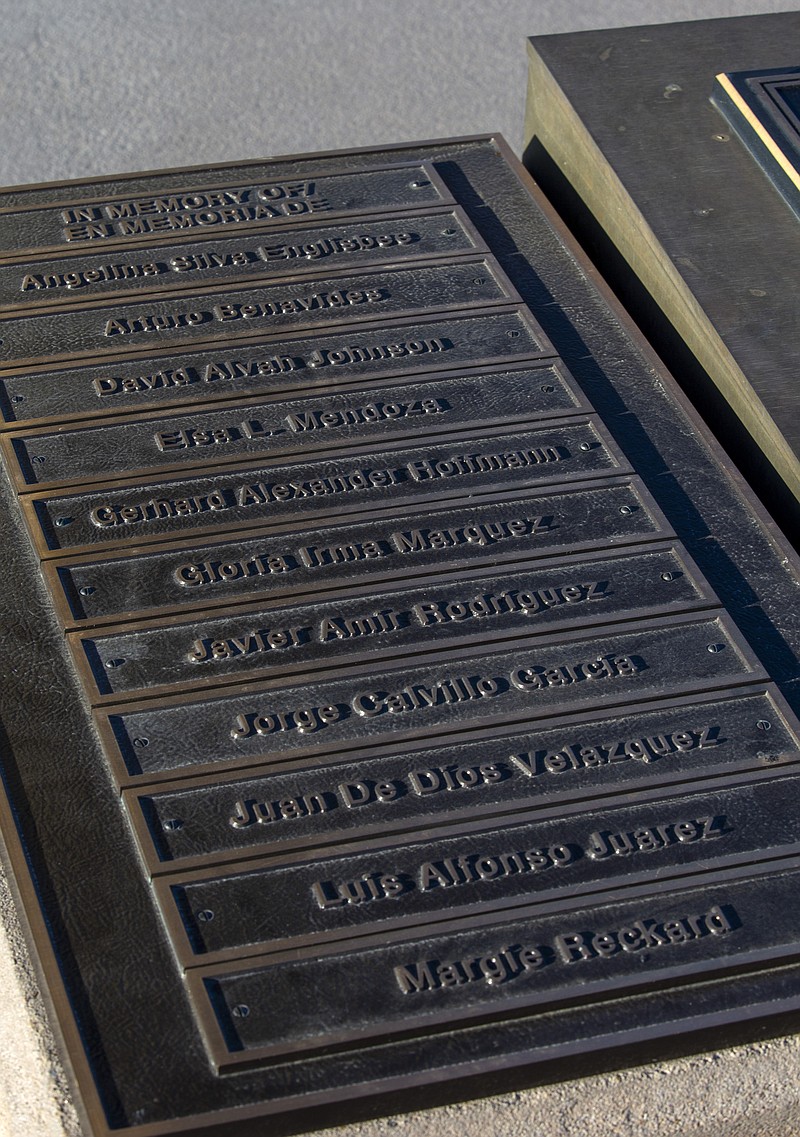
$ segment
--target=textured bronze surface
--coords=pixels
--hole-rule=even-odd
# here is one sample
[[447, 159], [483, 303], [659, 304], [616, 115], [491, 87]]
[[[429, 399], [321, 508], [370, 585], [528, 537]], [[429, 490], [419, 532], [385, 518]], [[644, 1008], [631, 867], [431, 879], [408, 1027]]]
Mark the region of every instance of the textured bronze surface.
[[[485, 823], [487, 818], [534, 810], [563, 817], [578, 803], [602, 796], [663, 787], [691, 779], [758, 770], [800, 760], [800, 742], [787, 722], [776, 691], [723, 694], [723, 696], [688, 695], [599, 718], [568, 717], [534, 726], [496, 726], [475, 738], [444, 739], [438, 746], [400, 745], [392, 753], [338, 762], [322, 771], [314, 767], [281, 773], [189, 779], [164, 789], [127, 790], [123, 792], [149, 872], [158, 873], [336, 845], [348, 841], [405, 833], [409, 840], [420, 826]], [[768, 733], [755, 724], [770, 722]]]
[[66, 185], [59, 196], [33, 191], [4, 196], [8, 202], [0, 214], [3, 235], [0, 247], [5, 253], [76, 247], [95, 252], [98, 246], [154, 245], [180, 234], [278, 225], [293, 221], [410, 206], [424, 206], [453, 200], [435, 170], [426, 165], [411, 165], [298, 176], [276, 180], [260, 176], [257, 163], [249, 168], [221, 168], [198, 179], [148, 178], [146, 187], [129, 178], [127, 193], [112, 184], [84, 184], [76, 194]]
[[367, 153], [315, 156], [0, 192], [1, 411], [0, 568], [4, 609], [0, 680], [3, 837], [77, 1084], [87, 1135], [273, 1137], [470, 1092], [477, 1074], [507, 1084], [583, 1071], [666, 1047], [696, 1048], [707, 1025], [718, 1044], [780, 1028], [800, 1002], [797, 921], [800, 623], [798, 566], [653, 356], [497, 139], [478, 138]]
[[318, 591], [416, 575], [538, 558], [611, 546], [620, 547], [673, 535], [662, 514], [638, 479], [628, 477], [537, 492], [521, 490], [489, 495], [472, 505], [382, 512], [373, 518], [321, 527], [294, 527], [292, 534], [248, 534], [209, 544], [176, 544], [167, 551], [142, 552], [138, 555], [44, 562], [43, 569], [65, 625], [119, 622], [122, 618], [188, 609], [207, 610], [257, 597], [274, 598], [309, 595]]
[[341, 382], [369, 382], [422, 372], [505, 362], [556, 354], [525, 307], [510, 310], [422, 317], [414, 321], [387, 321], [378, 329], [358, 329], [357, 333], [323, 330], [312, 336], [213, 349], [152, 356], [141, 359], [67, 369], [44, 367], [23, 375], [0, 377], [0, 409], [6, 424], [73, 421], [142, 410], [153, 413], [165, 407], [242, 396], [252, 397], [335, 386]]
[[208, 411], [194, 407], [177, 416], [116, 420], [100, 426], [27, 435], [11, 434], [0, 437], [10, 468], [16, 468], [17, 487], [102, 482], [137, 474], [145, 475], [171, 469], [223, 466], [248, 458], [264, 458], [348, 448], [367, 442], [434, 435], [468, 427], [475, 431], [496, 425], [523, 422], [572, 413], [585, 413], [590, 408], [560, 363], [552, 361], [538, 366], [471, 375], [419, 376], [414, 383], [321, 394], [266, 403], [245, 403]]
[[290, 525], [302, 518], [332, 518], [346, 508], [348, 515], [416, 502], [544, 484], [569, 478], [578, 480], [628, 469], [619, 451], [595, 416], [571, 418], [510, 433], [485, 430], [449, 440], [435, 439], [429, 445], [353, 452], [309, 462], [234, 467], [214, 476], [202, 475], [180, 481], [146, 481], [121, 487], [113, 485], [67, 494], [27, 496], [23, 507], [40, 553], [126, 545], [134, 538], [139, 544], [166, 540], [189, 533], [201, 534], [260, 525]]
[[246, 288], [230, 285], [142, 297], [86, 302], [79, 308], [60, 306], [24, 314], [0, 313], [0, 366], [18, 369], [31, 363], [122, 356], [144, 349], [167, 348], [187, 343], [232, 342], [345, 322], [384, 320], [425, 311], [443, 311], [495, 305], [519, 299], [493, 257], [459, 259], [445, 263], [424, 262], [417, 267], [391, 266], [376, 270], [344, 269], [333, 275], [256, 284]]
[[526, 905], [573, 901], [624, 880], [625, 888], [646, 882], [654, 871], [661, 881], [701, 870], [715, 872], [755, 859], [800, 855], [800, 820], [796, 808], [798, 774], [795, 769], [765, 782], [763, 772], [739, 784], [706, 788], [701, 782], [689, 795], [639, 794], [633, 802], [615, 799], [537, 819], [508, 815], [499, 826], [488, 828], [480, 822], [455, 827], [435, 838], [379, 840], [346, 855], [336, 852], [275, 862], [247, 862], [223, 874], [219, 868], [163, 878], [156, 888], [177, 953], [184, 965], [215, 963], [248, 955], [266, 955], [313, 944], [323, 956], [327, 945], [360, 934], [375, 934]]
[[726, 616], [684, 615], [637, 621], [637, 631], [601, 625], [588, 635], [580, 630], [520, 640], [503, 648], [480, 645], [465, 653], [435, 653], [422, 660], [371, 667], [365, 662], [336, 670], [351, 677], [291, 683], [284, 679], [244, 685], [228, 693], [180, 696], [96, 711], [96, 720], [120, 784], [250, 765], [270, 768], [292, 759], [314, 756], [320, 765], [331, 762], [336, 753], [392, 744], [396, 741], [502, 722], [533, 720], [554, 713], [632, 704], [654, 697], [763, 681], [764, 672]]
[[547, 568], [472, 569], [470, 577], [423, 582], [413, 588], [358, 587], [356, 593], [322, 597], [314, 603], [259, 605], [221, 611], [210, 618], [198, 612], [190, 621], [161, 619], [156, 623], [117, 627], [104, 635], [86, 633], [69, 639], [92, 700], [177, 692], [275, 675], [306, 674], [315, 670], [417, 654], [439, 648], [592, 625], [715, 605], [716, 597], [684, 555], [669, 547], [618, 556], [574, 555], [568, 560], [549, 560]]
[[[649, 987], [672, 983], [676, 966], [687, 968], [702, 981], [744, 965], [794, 962], [800, 919], [794, 899], [800, 874], [797, 857], [778, 865], [766, 883], [750, 868], [695, 876], [692, 888], [682, 881], [652, 883], [643, 890], [631, 889], [623, 900], [563, 900], [560, 911], [546, 915], [534, 910], [493, 920], [493, 927], [476, 928], [474, 919], [439, 936], [428, 934], [391, 947], [369, 943], [319, 961], [315, 956], [247, 968], [241, 963], [192, 971], [189, 982], [209, 1031], [210, 1053], [219, 1067], [235, 1066], [337, 1046], [353, 1046], [415, 1026], [426, 1031], [444, 1031], [456, 1021], [507, 1014], [515, 1010], [554, 1007], [570, 998], [579, 982], [583, 1004], [616, 997], [642, 984], [641, 953], [647, 953]], [[319, 991], [336, 1010], [326, 1032], [318, 1030]], [[776, 911], [786, 912], [786, 918], [776, 923]]]
[[76, 304], [108, 294], [153, 293], [200, 283], [231, 280], [256, 282], [270, 277], [318, 272], [318, 265], [341, 268], [407, 260], [423, 261], [432, 257], [485, 250], [484, 243], [459, 207], [418, 214], [379, 215], [332, 225], [318, 224], [198, 240], [196, 232], [193, 238], [109, 259], [108, 254], [73, 249], [70, 257], [51, 255], [41, 260], [0, 263], [0, 309], [37, 308], [67, 301]]

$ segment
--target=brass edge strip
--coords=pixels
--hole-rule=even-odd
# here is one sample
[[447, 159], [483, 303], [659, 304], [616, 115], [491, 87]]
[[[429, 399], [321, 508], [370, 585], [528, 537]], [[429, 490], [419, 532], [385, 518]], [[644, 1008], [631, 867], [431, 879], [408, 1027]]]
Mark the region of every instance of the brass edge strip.
[[776, 141], [774, 136], [765, 127], [762, 121], [753, 111], [730, 80], [727, 74], [723, 72], [715, 76], [716, 81], [739, 113], [767, 149], [796, 188], [800, 191], [800, 173]]

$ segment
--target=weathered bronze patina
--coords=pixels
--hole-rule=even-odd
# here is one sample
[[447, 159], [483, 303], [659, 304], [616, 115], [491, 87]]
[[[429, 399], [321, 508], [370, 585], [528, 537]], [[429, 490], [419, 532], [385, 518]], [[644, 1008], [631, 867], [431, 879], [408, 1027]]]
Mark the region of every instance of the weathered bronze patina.
[[[633, 617], [713, 606], [714, 594], [674, 547], [617, 556], [575, 555], [568, 559], [548, 559], [548, 566], [524, 569], [472, 568], [469, 578], [422, 580], [413, 588], [374, 588], [364, 582], [355, 590], [299, 605], [288, 602], [226, 609], [208, 617], [172, 618], [70, 637], [77, 663], [95, 700], [188, 690], [264, 676], [304, 673], [366, 659], [374, 661], [449, 645], [481, 644], [488, 629], [503, 637], [602, 624], [625, 615]], [[537, 523], [530, 519], [525, 526], [532, 537]]]
[[485, 245], [460, 208], [432, 209], [424, 214], [402, 213], [326, 226], [302, 225], [288, 231], [247, 233], [213, 239], [184, 238], [158, 248], [151, 260], [149, 250], [118, 257], [108, 264], [108, 254], [71, 249], [71, 256], [55, 255], [0, 264], [0, 310], [22, 308], [34, 309], [73, 301], [77, 305], [100, 296], [158, 292], [221, 279], [258, 282], [266, 278], [314, 274], [320, 265], [338, 269], [410, 259], [417, 262], [435, 257], [484, 250]]
[[458, 500], [505, 488], [512, 489], [569, 480], [582, 481], [596, 472], [627, 473], [628, 465], [596, 415], [572, 416], [525, 428], [481, 428], [464, 435], [434, 435], [428, 445], [386, 442], [382, 448], [354, 448], [312, 461], [253, 462], [178, 480], [169, 476], [119, 484], [112, 481], [81, 490], [31, 494], [23, 499], [23, 509], [36, 545], [43, 557], [61, 551], [88, 551], [99, 546], [109, 548], [157, 542], [191, 533], [202, 534], [256, 526], [289, 528], [295, 520], [336, 517], [345, 509], [349, 516], [422, 500]]
[[693, 1047], [699, 1030], [776, 1029], [800, 1002], [796, 885], [800, 860], [797, 565], [645, 344], [602, 289], [500, 139], [488, 138], [0, 192], [1, 574], [7, 630], [0, 668], [4, 776], [2, 825], [87, 1124], [94, 1137], [297, 1131], [370, 1110], [416, 1106], [489, 1085], [596, 1067], [647, 1037]]
[[454, 201], [436, 170], [428, 165], [399, 163], [356, 170], [326, 171], [324, 161], [317, 171], [273, 179], [271, 163], [252, 163], [204, 170], [180, 171], [48, 188], [26, 187], [0, 192], [3, 226], [0, 248], [5, 253], [50, 251], [62, 253], [78, 247], [83, 255], [110, 246], [116, 250], [130, 246], [154, 247], [177, 236], [259, 229], [269, 231], [294, 223], [355, 214], [382, 215], [387, 211]]
[[185, 779], [177, 786], [124, 791], [148, 869], [154, 875], [230, 861], [330, 847], [345, 839], [405, 834], [408, 841], [423, 823], [486, 825], [487, 818], [503, 818], [535, 805], [552, 817], [570, 817], [574, 803], [591, 803], [595, 797], [646, 790], [657, 776], [658, 785], [678, 784], [696, 769], [709, 779], [759, 767], [764, 750], [764, 731], [757, 724], [770, 722], [770, 752], [800, 756], [775, 688], [745, 694], [731, 690], [720, 695], [688, 695], [637, 706], [637, 711], [595, 718], [568, 716], [530, 726], [498, 723], [490, 731], [443, 741], [433, 747], [410, 742], [364, 764], [363, 755], [338, 761], [322, 772], [316, 768], [291, 772]]
[[203, 405], [216, 400], [247, 396], [251, 398], [408, 376], [412, 378], [444, 370], [554, 356], [554, 352], [527, 308], [520, 304], [514, 308], [452, 315], [446, 319], [428, 315], [416, 321], [386, 321], [377, 329], [354, 329], [354, 333], [326, 330], [315, 335], [254, 342], [234, 348], [226, 344], [207, 350], [150, 355], [130, 361], [91, 364], [77, 369], [45, 366], [17, 375], [0, 375], [0, 409], [6, 423], [31, 425], [76, 421], [81, 425], [98, 417], [141, 411], [151, 414], [170, 406]]
[[182, 290], [171, 293], [84, 302], [78, 309], [72, 305], [54, 306], [29, 312], [0, 313], [0, 367], [16, 370], [40, 363], [71, 360], [93, 361], [99, 356], [113, 360], [134, 353], [195, 342], [203, 344], [245, 340], [333, 324], [374, 321], [426, 311], [461, 310], [503, 304], [519, 299], [492, 257], [473, 257], [406, 267], [405, 263], [373, 270], [341, 269], [336, 275], [284, 280], [279, 283], [253, 283], [248, 287], [226, 285]]
[[[510, 424], [586, 412], [589, 406], [560, 363], [548, 360], [539, 367], [457, 375], [426, 376], [424, 382], [375, 386], [369, 392], [325, 393], [302, 398], [243, 404], [161, 418], [151, 415], [84, 428], [19, 435], [7, 439], [9, 467], [15, 468], [18, 487], [95, 482], [167, 470], [229, 465], [246, 458], [262, 458], [354, 448], [374, 439], [388, 441], [404, 437], [433, 436], [468, 426], [475, 430], [504, 423]], [[443, 349], [443, 341], [421, 341], [432, 353]]]

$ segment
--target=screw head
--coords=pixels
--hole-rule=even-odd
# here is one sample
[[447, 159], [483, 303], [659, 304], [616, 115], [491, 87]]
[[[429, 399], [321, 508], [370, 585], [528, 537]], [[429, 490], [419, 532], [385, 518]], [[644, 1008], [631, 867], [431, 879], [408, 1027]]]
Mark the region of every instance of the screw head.
[[197, 919], [203, 923], [212, 921], [214, 917], [213, 911], [206, 909], [207, 910], [202, 910], [197, 913]]
[[170, 818], [172, 819], [167, 819], [161, 824], [164, 831], [171, 832], [180, 830], [183, 826], [183, 820], [179, 818]]
[[78, 593], [83, 596], [88, 596], [92, 594], [96, 591], [95, 587], [87, 585], [80, 588]]
[[756, 726], [758, 730], [765, 731], [770, 730], [772, 725], [770, 721], [765, 719], [761, 719], [756, 722]]
[[712, 654], [716, 654], [724, 650], [724, 645], [720, 643], [712, 643], [707, 646], [707, 650]]
[[238, 1004], [232, 1008], [232, 1016], [239, 1018], [245, 1018], [249, 1016], [250, 1012], [250, 1008], [244, 1004]]

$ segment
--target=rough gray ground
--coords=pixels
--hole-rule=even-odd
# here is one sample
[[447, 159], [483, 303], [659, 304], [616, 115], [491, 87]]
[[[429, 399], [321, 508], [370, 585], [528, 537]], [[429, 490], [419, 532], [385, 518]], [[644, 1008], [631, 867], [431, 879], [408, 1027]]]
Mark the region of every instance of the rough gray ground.
[[320, 150], [500, 131], [517, 151], [522, 143], [527, 36], [583, 29], [793, 9], [793, 0], [451, 0], [161, 0], [0, 0], [0, 185]]
[[800, 1132], [800, 1096], [796, 1087], [800, 1041], [794, 1038], [703, 1055], [694, 1058], [502, 1096], [456, 1106], [325, 1131], [325, 1137], [382, 1137], [387, 1134], [412, 1137], [584, 1137], [737, 1137], [796, 1137]]
[[[498, 131], [520, 150], [525, 89], [525, 36], [583, 29], [794, 9], [794, 0], [601, 0], [243, 0], [69, 0], [0, 0], [0, 184], [12, 184], [329, 149]], [[331, 1137], [373, 1137], [399, 1131], [417, 1137], [581, 1137], [675, 1137], [797, 1137], [800, 1133], [799, 1040], [792, 1038], [456, 1106], [327, 1131]], [[75, 1137], [79, 1132], [8, 893], [0, 883], [0, 1036], [0, 1137]]]

